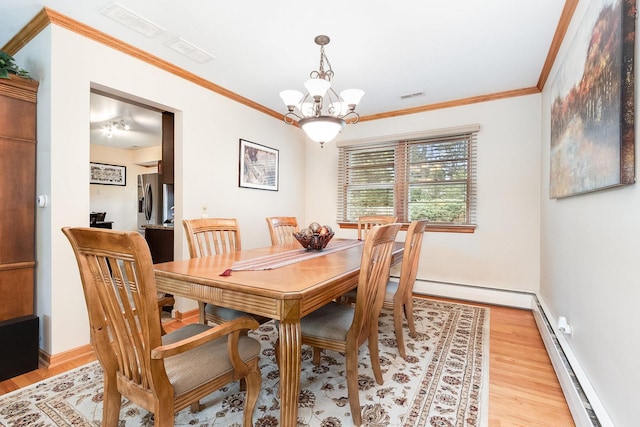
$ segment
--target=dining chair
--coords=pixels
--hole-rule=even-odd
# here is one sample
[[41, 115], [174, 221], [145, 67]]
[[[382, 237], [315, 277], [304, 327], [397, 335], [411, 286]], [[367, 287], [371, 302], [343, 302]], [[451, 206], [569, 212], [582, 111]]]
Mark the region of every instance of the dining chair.
[[[162, 321], [162, 312], [165, 307], [172, 307], [175, 303], [175, 299], [173, 295], [162, 293], [157, 293], [157, 302], [159, 310], [159, 316]], [[165, 330], [161, 322], [161, 331], [163, 335], [167, 332]]]
[[175, 413], [189, 406], [193, 412], [200, 410], [200, 399], [236, 380], [244, 379], [247, 385], [243, 426], [252, 426], [252, 418], [261, 386], [261, 375], [258, 363], [261, 346], [258, 341], [240, 332], [258, 328], [258, 322], [248, 317], [240, 318], [216, 327], [199, 324], [191, 324], [161, 336], [154, 271], [150, 251], [144, 237], [136, 232], [89, 228], [66, 228], [61, 229], [71, 243], [78, 265], [89, 317], [91, 344], [104, 372], [102, 426], [118, 427], [122, 396], [154, 414], [154, 425], [160, 427], [173, 426]]
[[399, 280], [398, 282], [389, 280], [386, 286], [386, 291], [382, 307], [393, 310], [394, 328], [397, 344], [400, 356], [406, 359], [406, 355], [402, 325], [403, 315], [406, 317], [409, 329], [410, 336], [414, 338], [417, 336], [415, 326], [413, 311], [413, 288], [415, 283], [421, 252], [423, 238], [428, 221], [426, 220], [415, 220], [409, 226], [405, 239], [404, 249]]
[[302, 344], [313, 346], [313, 361], [316, 366], [320, 364], [321, 349], [327, 349], [345, 353], [348, 397], [354, 424], [359, 426], [362, 421], [359, 397], [358, 376], [358, 349], [364, 342], [368, 342], [371, 364], [377, 384], [383, 384], [382, 375], [378, 351], [378, 319], [382, 306], [385, 288], [389, 275], [394, 241], [401, 224], [390, 224], [372, 228], [367, 234], [363, 249], [358, 284], [358, 292], [355, 306], [332, 302], [312, 312], [301, 319]]
[[[189, 248], [190, 257], [195, 258], [239, 251], [241, 250], [241, 238], [239, 225], [236, 218], [206, 218], [198, 219], [182, 220]], [[203, 324], [210, 322], [220, 324], [239, 317], [250, 316], [255, 318], [261, 324], [271, 319], [252, 315], [241, 311], [198, 301], [199, 307], [199, 322]]]
[[293, 235], [294, 232], [298, 232], [299, 230], [296, 217], [267, 217], [266, 220], [268, 224], [272, 245], [275, 246], [298, 242]]
[[358, 240], [364, 240], [366, 233], [373, 227], [377, 225], [384, 225], [394, 223], [398, 220], [396, 216], [373, 215], [371, 216], [360, 216], [358, 219]]
[[[399, 281], [388, 280], [382, 307], [393, 311], [394, 327], [397, 345], [401, 357], [406, 359], [402, 321], [404, 315], [407, 320], [410, 336], [416, 338], [416, 333], [413, 312], [413, 289], [416, 278], [424, 233], [429, 220], [416, 220], [410, 224], [406, 234]], [[357, 288], [346, 293], [338, 300], [341, 304], [354, 304], [357, 296]]]

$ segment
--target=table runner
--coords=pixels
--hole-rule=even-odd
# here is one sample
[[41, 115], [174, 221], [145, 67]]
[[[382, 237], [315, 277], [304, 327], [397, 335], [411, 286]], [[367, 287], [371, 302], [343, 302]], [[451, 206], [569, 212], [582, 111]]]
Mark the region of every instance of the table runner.
[[232, 271], [255, 270], [265, 270], [274, 269], [299, 262], [362, 245], [364, 242], [360, 240], [343, 239], [335, 241], [330, 241], [328, 245], [322, 251], [308, 250], [302, 248], [241, 261], [234, 262], [231, 268], [224, 271], [220, 276], [230, 276]]

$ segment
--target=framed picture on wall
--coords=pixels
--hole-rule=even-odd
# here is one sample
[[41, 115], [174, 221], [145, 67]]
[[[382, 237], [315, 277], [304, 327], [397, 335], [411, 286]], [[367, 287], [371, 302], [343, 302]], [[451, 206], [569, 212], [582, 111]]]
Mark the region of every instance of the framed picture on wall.
[[635, 0], [593, 0], [590, 4], [559, 68], [551, 88], [550, 198], [561, 198], [634, 183], [635, 179], [634, 90]]
[[106, 164], [90, 162], [90, 184], [114, 185], [121, 186], [126, 186], [126, 166]]
[[274, 149], [242, 139], [240, 139], [239, 162], [239, 186], [241, 187], [274, 191], [278, 191], [279, 177], [279, 151]]

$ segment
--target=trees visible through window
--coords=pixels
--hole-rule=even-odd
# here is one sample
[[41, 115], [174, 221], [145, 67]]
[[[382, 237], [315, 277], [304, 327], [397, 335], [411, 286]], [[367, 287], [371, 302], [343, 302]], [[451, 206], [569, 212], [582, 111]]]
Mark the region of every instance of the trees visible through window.
[[474, 126], [469, 130], [418, 138], [371, 144], [360, 144], [340, 147], [339, 159], [338, 223], [357, 222], [358, 217], [364, 215], [395, 215], [401, 223], [421, 219], [428, 219], [431, 224], [458, 225], [475, 225], [476, 201], [476, 137], [479, 127]]

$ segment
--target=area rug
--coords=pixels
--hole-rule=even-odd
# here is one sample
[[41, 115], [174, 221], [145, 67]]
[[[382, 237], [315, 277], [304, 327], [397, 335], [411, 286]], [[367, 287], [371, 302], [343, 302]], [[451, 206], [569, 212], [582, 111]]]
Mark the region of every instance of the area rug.
[[[405, 326], [406, 360], [400, 357], [397, 350], [391, 311], [384, 310], [380, 318], [380, 354], [384, 385], [375, 383], [366, 345], [362, 345], [359, 356], [359, 379], [363, 426], [486, 426], [488, 406], [489, 310], [484, 307], [414, 298], [414, 311], [418, 336], [411, 339]], [[102, 414], [102, 371], [97, 361], [0, 397], [0, 427], [100, 426]], [[303, 347], [298, 426], [336, 427], [353, 425], [347, 397], [344, 357], [340, 352], [324, 351], [320, 367], [313, 365], [311, 348]], [[277, 333], [274, 322], [267, 322], [250, 334], [262, 342], [261, 369], [263, 380], [261, 393], [253, 418], [255, 427], [273, 427], [279, 425], [279, 403], [278, 396], [279, 374], [275, 359], [274, 345]], [[205, 409], [195, 414], [186, 409], [176, 415], [175, 426], [242, 426], [244, 395], [236, 382], [201, 401]], [[118, 426], [153, 426], [153, 415], [124, 398]]]

